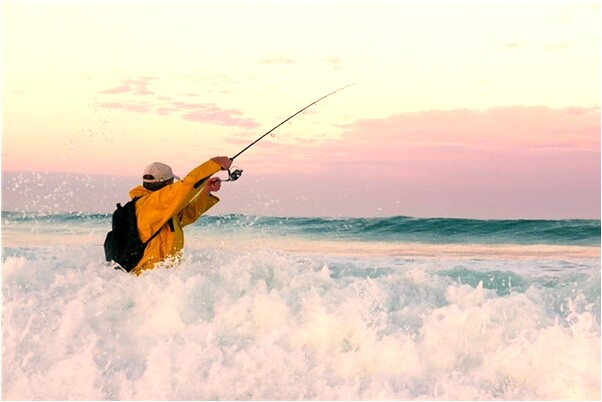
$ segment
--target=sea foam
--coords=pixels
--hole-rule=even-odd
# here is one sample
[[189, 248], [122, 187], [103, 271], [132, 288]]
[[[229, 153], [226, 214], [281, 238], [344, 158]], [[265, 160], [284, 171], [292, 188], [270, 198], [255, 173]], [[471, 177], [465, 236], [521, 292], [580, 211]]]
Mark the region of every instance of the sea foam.
[[[181, 263], [169, 262], [139, 277], [116, 271], [102, 261], [101, 238], [64, 244], [52, 241], [62, 234], [46, 234], [46, 245], [26, 245], [21, 242], [4, 242], [2, 260], [3, 325], [2, 330], [2, 395], [3, 399], [127, 400], [256, 399], [316, 400], [401, 399], [600, 399], [600, 256], [534, 256], [522, 259], [511, 253], [485, 259], [447, 254], [406, 257], [383, 253], [371, 255], [320, 252], [320, 241], [288, 250], [265, 240], [246, 249], [216, 238], [208, 239], [203, 231], [191, 231]], [[97, 226], [89, 226], [90, 239], [97, 235]]]

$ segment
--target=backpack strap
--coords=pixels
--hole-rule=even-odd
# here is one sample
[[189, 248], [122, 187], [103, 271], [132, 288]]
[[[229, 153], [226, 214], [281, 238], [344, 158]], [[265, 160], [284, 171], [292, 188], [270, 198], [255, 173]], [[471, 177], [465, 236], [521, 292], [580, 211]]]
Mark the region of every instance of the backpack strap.
[[158, 229], [144, 244], [143, 242], [144, 247], [146, 248], [146, 247], [150, 242], [152, 240], [158, 235], [164, 225]]

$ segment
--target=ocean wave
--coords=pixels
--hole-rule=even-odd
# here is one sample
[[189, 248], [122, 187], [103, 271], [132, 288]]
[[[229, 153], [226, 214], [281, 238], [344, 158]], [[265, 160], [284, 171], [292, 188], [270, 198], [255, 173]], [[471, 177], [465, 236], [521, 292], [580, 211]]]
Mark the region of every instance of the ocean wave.
[[311, 237], [368, 241], [405, 241], [432, 244], [466, 243], [483, 244], [536, 244], [585, 245], [589, 246], [600, 245], [600, 236], [601, 228], [599, 220], [485, 220], [438, 218], [416, 218], [401, 216], [382, 218], [308, 218], [258, 217], [241, 215], [209, 216], [206, 221], [207, 225], [235, 229], [251, 228], [254, 230]]
[[[204, 216], [194, 226], [199, 231], [220, 231], [227, 233], [250, 231], [278, 236], [299, 236], [309, 238], [340, 240], [356, 240], [370, 242], [416, 242], [430, 244], [537, 244], [562, 245], [600, 246], [601, 236], [600, 220], [485, 220], [438, 218], [416, 218], [401, 216], [382, 218], [323, 218], [269, 217], [232, 214], [219, 216]], [[54, 214], [40, 214], [9, 212], [3, 211], [2, 222], [9, 227], [13, 224], [86, 224], [110, 227], [111, 214], [68, 213]]]

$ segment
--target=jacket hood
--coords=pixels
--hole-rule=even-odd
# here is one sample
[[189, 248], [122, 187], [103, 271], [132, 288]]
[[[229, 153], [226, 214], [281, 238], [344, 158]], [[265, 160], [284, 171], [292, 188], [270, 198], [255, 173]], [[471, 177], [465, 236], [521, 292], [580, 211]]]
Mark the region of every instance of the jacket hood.
[[144, 196], [148, 194], [152, 193], [152, 191], [147, 189], [141, 185], [138, 186], [130, 190], [129, 195], [131, 199]]

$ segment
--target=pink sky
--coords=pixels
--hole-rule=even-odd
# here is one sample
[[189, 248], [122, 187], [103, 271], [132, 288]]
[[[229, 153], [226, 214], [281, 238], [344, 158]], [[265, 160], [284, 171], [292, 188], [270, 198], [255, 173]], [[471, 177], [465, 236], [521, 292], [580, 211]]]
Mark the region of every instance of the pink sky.
[[[368, 216], [399, 215], [488, 218], [600, 218], [600, 112], [598, 108], [507, 107], [481, 111], [461, 110], [402, 113], [383, 119], [360, 120], [345, 126], [341, 138], [322, 141], [283, 141], [288, 132], [286, 126], [273, 138], [268, 136], [237, 159], [236, 164], [246, 170], [239, 182], [226, 184], [220, 194], [224, 201], [213, 212], [305, 216]], [[130, 186], [136, 185], [136, 177], [133, 173], [130, 182], [119, 181], [121, 187], [103, 196], [94, 206], [109, 211], [116, 199], [121, 199]], [[250, 142], [248, 137], [231, 137], [229, 149], [240, 149]], [[101, 184], [87, 179], [87, 191]], [[71, 199], [69, 206], [79, 205]], [[5, 188], [5, 195], [12, 191]]]
[[[259, 170], [273, 171], [275, 177], [289, 176], [291, 183], [302, 182], [302, 187], [292, 186], [292, 192], [299, 192], [301, 198], [319, 199], [325, 204], [330, 197], [340, 201], [338, 210], [361, 211], [365, 213], [383, 211], [420, 216], [465, 216], [485, 218], [550, 217], [599, 217], [600, 195], [600, 112], [598, 108], [507, 107], [478, 111], [462, 110], [403, 113], [385, 119], [361, 120], [346, 127], [341, 139], [320, 144], [297, 144], [293, 147], [273, 139], [264, 142], [245, 158]], [[280, 191], [291, 199], [290, 191]], [[287, 155], [285, 160], [278, 156]]]
[[[64, 2], [33, 3], [10, 1], [3, 2], [3, 136], [2, 169], [3, 209], [28, 204], [27, 195], [41, 199], [30, 205], [39, 208], [44, 198], [33, 190], [74, 186], [70, 202], [56, 198], [51, 208], [97, 208], [108, 211], [126, 195], [129, 176], [133, 187], [144, 166], [156, 160], [170, 164], [180, 176], [213, 155], [232, 155], [282, 120], [324, 94], [350, 83], [357, 84], [328, 98], [285, 125], [238, 158], [235, 164], [246, 171], [239, 182], [225, 185], [217, 213], [340, 216], [400, 215], [489, 218], [600, 218], [600, 39], [598, 2], [385, 2], [321, 3], [219, 2], [138, 2], [77, 4]], [[80, 181], [39, 184], [38, 172], [82, 174]], [[88, 198], [95, 188], [103, 192], [101, 203]], [[30, 172], [35, 179], [15, 183], [21, 172]]]

